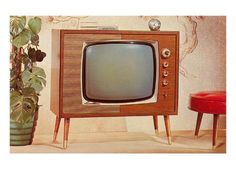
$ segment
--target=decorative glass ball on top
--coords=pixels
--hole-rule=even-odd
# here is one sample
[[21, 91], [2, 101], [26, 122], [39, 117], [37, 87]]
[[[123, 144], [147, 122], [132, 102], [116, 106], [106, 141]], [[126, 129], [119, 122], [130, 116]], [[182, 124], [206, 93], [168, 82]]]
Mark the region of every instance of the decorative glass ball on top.
[[148, 23], [149, 27], [151, 31], [156, 31], [160, 30], [161, 24], [161, 22], [157, 19], [151, 19]]

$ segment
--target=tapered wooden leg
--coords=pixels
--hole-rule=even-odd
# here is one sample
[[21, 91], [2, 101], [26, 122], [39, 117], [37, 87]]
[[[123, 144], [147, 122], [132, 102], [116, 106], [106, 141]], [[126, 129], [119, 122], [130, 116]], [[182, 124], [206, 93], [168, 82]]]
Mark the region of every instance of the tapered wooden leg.
[[164, 115], [164, 119], [166, 131], [168, 142], [168, 144], [171, 144], [172, 143], [171, 138], [170, 124], [169, 115]]
[[203, 113], [198, 112], [197, 121], [195, 131], [195, 137], [197, 137], [199, 133], [200, 127], [202, 120]]
[[60, 126], [61, 118], [58, 116], [56, 116], [56, 119], [54, 131], [53, 142], [56, 142], [58, 131]]
[[217, 133], [218, 125], [219, 115], [218, 114], [214, 114], [213, 127], [213, 139], [212, 137], [213, 141], [212, 144], [214, 150], [216, 147], [217, 137]]
[[153, 115], [153, 119], [155, 131], [157, 134], [159, 132], [158, 123], [158, 115]]
[[70, 118], [65, 118], [64, 121], [64, 135], [63, 144], [63, 148], [66, 149], [68, 144], [68, 138], [69, 132]]

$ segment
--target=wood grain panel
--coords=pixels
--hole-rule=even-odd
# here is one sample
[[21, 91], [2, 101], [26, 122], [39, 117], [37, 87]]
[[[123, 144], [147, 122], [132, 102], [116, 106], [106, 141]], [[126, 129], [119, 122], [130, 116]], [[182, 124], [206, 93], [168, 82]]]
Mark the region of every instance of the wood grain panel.
[[64, 43], [63, 78], [63, 113], [77, 114], [80, 113], [102, 113], [104, 112], [109, 113], [114, 112], [120, 112], [119, 106], [113, 106], [115, 105], [110, 106], [106, 105], [101, 106], [95, 105], [82, 105], [81, 88], [81, 61], [83, 42], [91, 42], [96, 41], [120, 39], [120, 35], [110, 35], [102, 34], [98, 35], [88, 34], [64, 34]]
[[51, 109], [54, 114], [59, 115], [59, 90], [60, 86], [59, 88], [60, 64], [60, 30], [52, 30], [52, 50], [51, 71], [51, 94], [50, 105]]

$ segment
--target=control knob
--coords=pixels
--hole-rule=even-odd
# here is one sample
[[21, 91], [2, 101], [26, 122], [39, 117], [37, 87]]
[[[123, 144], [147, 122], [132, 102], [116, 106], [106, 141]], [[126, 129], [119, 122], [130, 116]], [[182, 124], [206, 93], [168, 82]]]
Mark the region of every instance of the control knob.
[[170, 57], [171, 53], [169, 49], [168, 48], [164, 48], [162, 51], [162, 57], [166, 59]]
[[162, 84], [164, 85], [162, 86], [167, 86], [168, 84], [168, 80], [164, 79], [166, 80], [163, 80]]
[[163, 65], [164, 68], [166, 68], [170, 65], [169, 64], [168, 62], [164, 62]]
[[167, 77], [169, 73], [167, 72], [169, 71], [165, 70], [163, 72], [163, 76], [166, 77]]

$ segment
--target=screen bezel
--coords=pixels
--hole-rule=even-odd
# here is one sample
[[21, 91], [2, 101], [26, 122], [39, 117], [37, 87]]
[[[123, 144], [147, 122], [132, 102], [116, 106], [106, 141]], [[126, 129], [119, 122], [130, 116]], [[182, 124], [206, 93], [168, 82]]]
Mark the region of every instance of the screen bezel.
[[[82, 92], [83, 98], [89, 102], [98, 103], [121, 103], [130, 103], [134, 102], [143, 101], [151, 98], [154, 96], [156, 87], [156, 62], [157, 64], [156, 57], [155, 48], [151, 42], [139, 41], [104, 41], [100, 42], [94, 42], [87, 44], [84, 47], [82, 53], [83, 53], [82, 62]], [[102, 45], [105, 44], [130, 44], [145, 45], [150, 46], [152, 50], [153, 60], [153, 81], [152, 94], [149, 96], [135, 99], [131, 99], [113, 100], [109, 100], [97, 99], [89, 98], [86, 94], [86, 70], [85, 72], [86, 64], [86, 52], [88, 47], [96, 45]]]

